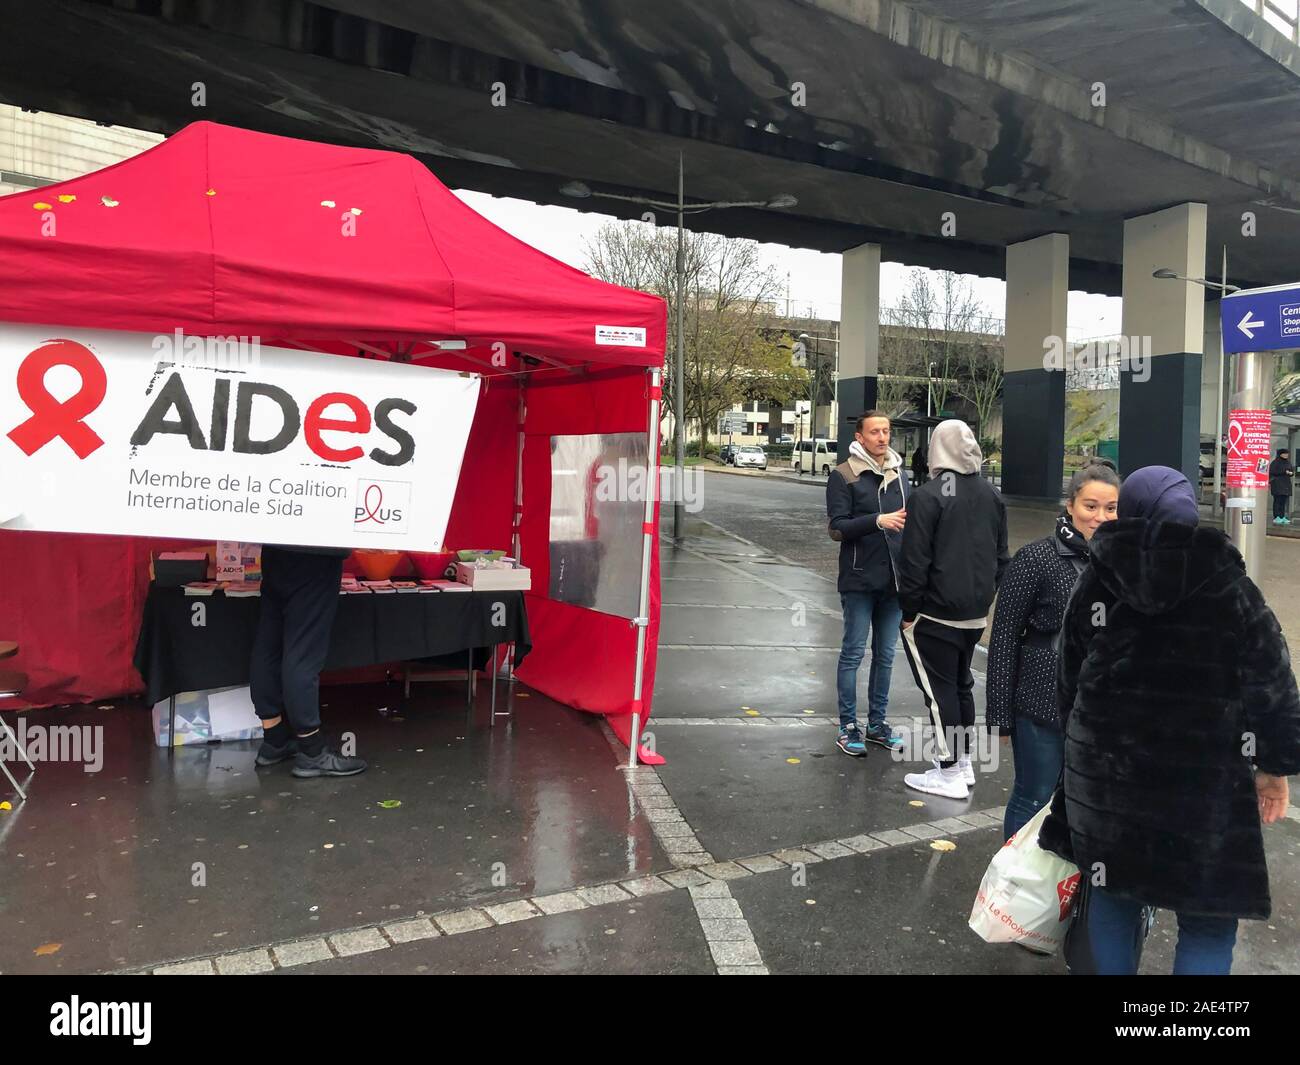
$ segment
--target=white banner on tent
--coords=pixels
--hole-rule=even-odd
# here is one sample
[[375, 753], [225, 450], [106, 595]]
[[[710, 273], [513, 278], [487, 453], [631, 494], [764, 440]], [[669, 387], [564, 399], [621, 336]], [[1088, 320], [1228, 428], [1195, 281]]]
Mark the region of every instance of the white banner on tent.
[[442, 545], [480, 387], [478, 379], [453, 372], [350, 357], [233, 343], [213, 354], [212, 339], [0, 323], [0, 524], [3, 528], [329, 546], [438, 550]]

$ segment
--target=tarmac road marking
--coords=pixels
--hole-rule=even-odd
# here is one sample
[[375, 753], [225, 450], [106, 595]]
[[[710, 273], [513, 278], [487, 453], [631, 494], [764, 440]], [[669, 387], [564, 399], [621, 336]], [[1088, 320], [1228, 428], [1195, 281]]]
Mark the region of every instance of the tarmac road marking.
[[[281, 941], [239, 947], [219, 954], [185, 958], [114, 972], [121, 974], [191, 975], [232, 974], [253, 970], [264, 971], [267, 956], [277, 970], [334, 959], [326, 941], [344, 946], [337, 956], [380, 952], [416, 939], [435, 939], [487, 930], [529, 920], [542, 920], [574, 910], [634, 901], [633, 897], [688, 890], [719, 974], [761, 974], [767, 971], [751, 935], [745, 938], [738, 922], [745, 922], [726, 882], [744, 877], [788, 872], [791, 859], [825, 862], [902, 847], [927, 845], [921, 835], [929, 837], [936, 830], [947, 837], [963, 830], [947, 818], [841, 839], [831, 839], [748, 856], [624, 880], [575, 887], [563, 892], [409, 917], [334, 931], [324, 936], [294, 936]], [[1001, 830], [1003, 808], [997, 807], [961, 815], [960, 824], [969, 832]], [[435, 926], [412, 935], [411, 924], [427, 920]], [[648, 774], [636, 781], [653, 784]], [[504, 919], [494, 922], [493, 911]], [[561, 894], [566, 904], [556, 906]]]

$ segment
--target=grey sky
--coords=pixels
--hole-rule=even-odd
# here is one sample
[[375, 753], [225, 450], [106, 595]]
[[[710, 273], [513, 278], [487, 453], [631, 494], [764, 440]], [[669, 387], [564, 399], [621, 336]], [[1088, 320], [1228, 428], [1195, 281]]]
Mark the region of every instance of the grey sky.
[[[584, 239], [591, 237], [607, 216], [554, 206], [542, 206], [520, 200], [496, 197], [458, 189], [455, 193], [481, 214], [519, 238], [562, 261], [582, 268]], [[840, 318], [840, 255], [766, 244], [762, 246], [768, 261], [782, 274], [788, 274], [791, 313], [806, 314], [811, 305], [815, 317]], [[1121, 327], [1121, 299], [1071, 291], [1068, 306], [1068, 334], [1073, 341], [1117, 335]], [[1001, 280], [972, 277], [974, 288], [990, 317], [1001, 319], [1005, 313], [1005, 285]], [[883, 263], [881, 303], [885, 308], [894, 305], [904, 289], [907, 267], [892, 263]]]

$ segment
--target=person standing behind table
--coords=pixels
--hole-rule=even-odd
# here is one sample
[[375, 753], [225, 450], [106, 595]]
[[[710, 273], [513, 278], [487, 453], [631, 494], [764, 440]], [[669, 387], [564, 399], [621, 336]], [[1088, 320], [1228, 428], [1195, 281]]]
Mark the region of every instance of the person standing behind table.
[[[903, 742], [886, 723], [887, 705], [901, 611], [897, 597], [896, 558], [906, 517], [907, 477], [900, 457], [890, 446], [890, 420], [884, 413], [873, 410], [859, 416], [848, 459], [830, 472], [826, 492], [829, 535], [840, 542], [838, 587], [842, 604], [844, 627], [837, 672], [837, 685], [840, 731], [836, 746], [850, 756], [865, 757], [867, 741], [892, 750]], [[868, 687], [868, 728], [862, 733], [857, 724], [857, 679], [869, 632], [873, 640]]]
[[904, 784], [916, 790], [955, 799], [966, 799], [976, 777], [968, 754], [975, 722], [971, 661], [1004, 570], [1008, 564], [1006, 507], [999, 493], [979, 473], [984, 457], [968, 425], [956, 419], [948, 419], [936, 426], [930, 441], [931, 480], [911, 493], [899, 561], [899, 597], [903, 612], [902, 632], [904, 649], [932, 721], [938, 758], [927, 773], [905, 775]]
[[265, 545], [262, 554], [262, 575], [259, 620], [250, 663], [250, 691], [255, 710], [263, 722], [264, 739], [255, 761], [257, 766], [270, 766], [293, 757], [292, 775], [301, 778], [356, 775], [367, 768], [365, 761], [329, 750], [323, 739], [319, 710], [319, 676], [328, 655], [332, 625], [338, 608], [343, 561], [351, 552], [343, 548]]
[[1079, 865], [1089, 884], [1083, 928], [1092, 963], [1100, 974], [1132, 974], [1136, 968], [1135, 940], [1143, 905], [1174, 910], [1179, 928], [1174, 974], [1228, 974], [1240, 918], [1267, 919], [1271, 906], [1261, 827], [1287, 813], [1289, 775], [1300, 772], [1300, 698], [1281, 628], [1228, 538], [1217, 528], [1197, 528], [1198, 508], [1194, 489], [1179, 471], [1159, 466], [1136, 470], [1120, 491], [1118, 520], [1100, 526], [1090, 543], [1091, 564], [1079, 580], [1063, 623], [1057, 700], [1066, 732], [1063, 779], [1038, 836], [1039, 845]]
[[1269, 469], [1270, 492], [1273, 498], [1274, 513], [1273, 524], [1287, 525], [1291, 524], [1288, 515], [1289, 501], [1292, 494], [1295, 471], [1289, 460], [1289, 450], [1279, 449]]
[[1054, 645], [1073, 585], [1088, 564], [1088, 545], [1099, 526], [1116, 518], [1120, 479], [1110, 466], [1093, 464], [1074, 474], [1067, 489], [1064, 513], [1057, 518], [1054, 534], [1026, 544], [1015, 554], [999, 588], [992, 625], [987, 668], [986, 726], [999, 729], [1012, 746], [1015, 779], [1004, 815], [1004, 839], [1009, 839], [1050, 799], [1061, 774], [1064, 741], [1057, 708], [1056, 678], [1058, 658]]

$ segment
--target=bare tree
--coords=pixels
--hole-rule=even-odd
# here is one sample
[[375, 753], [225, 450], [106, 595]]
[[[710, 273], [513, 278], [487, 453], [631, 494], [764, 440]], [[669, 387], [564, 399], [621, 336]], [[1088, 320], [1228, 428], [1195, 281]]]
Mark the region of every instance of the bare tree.
[[909, 274], [907, 287], [895, 308], [888, 309], [885, 318], [890, 327], [881, 329], [882, 375], [888, 351], [896, 380], [888, 396], [907, 399], [930, 388], [935, 413], [944, 410], [954, 396], [965, 399], [974, 407], [981, 431], [988, 425], [1003, 388], [1003, 351], [1000, 322], [988, 315], [967, 277], [947, 271], [933, 272], [916, 267]]
[[958, 370], [956, 392], [970, 402], [975, 409], [980, 433], [986, 436], [992, 413], [1001, 396], [1004, 376], [1004, 346], [991, 339], [976, 339], [968, 345]]
[[925, 373], [920, 341], [905, 328], [900, 327], [892, 320], [893, 316], [887, 310], [880, 325], [876, 408], [892, 418], [916, 408], [918, 394], [923, 394], [924, 386], [920, 379]]
[[[685, 242], [684, 367], [685, 416], [699, 421], [702, 450], [718, 414], [757, 391], [776, 401], [785, 401], [798, 385], [799, 374], [791, 367], [789, 345], [771, 337], [771, 308], [781, 288], [782, 279], [763, 263], [757, 243], [749, 240], [729, 240], [718, 235], [687, 232]], [[669, 351], [675, 347], [677, 285], [676, 274], [677, 231], [635, 222], [606, 222], [586, 245], [586, 268], [598, 278], [661, 295], [668, 303]], [[665, 406], [677, 416], [670, 358], [664, 391]]]
[[[943, 410], [952, 396], [970, 388], [961, 379], [969, 374], [972, 362], [971, 347], [974, 336], [987, 334], [993, 323], [967, 277], [948, 271], [934, 272], [914, 267], [909, 274], [907, 287], [892, 314], [893, 321], [917, 341], [917, 368], [922, 376], [931, 377], [930, 386], [935, 411]], [[987, 359], [978, 359], [982, 377], [987, 378]]]

